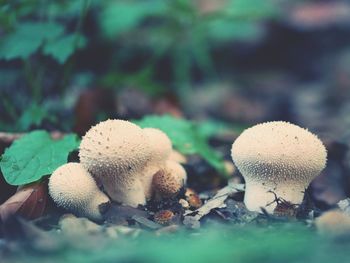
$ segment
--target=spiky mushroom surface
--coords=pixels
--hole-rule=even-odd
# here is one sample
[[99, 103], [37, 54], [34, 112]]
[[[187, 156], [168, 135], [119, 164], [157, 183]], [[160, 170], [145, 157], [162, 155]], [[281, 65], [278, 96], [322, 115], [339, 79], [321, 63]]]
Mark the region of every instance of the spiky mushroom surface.
[[152, 182], [154, 174], [164, 167], [165, 162], [169, 157], [172, 150], [172, 144], [170, 140], [166, 134], [160, 130], [155, 128], [144, 128], [143, 131], [146, 135], [149, 141], [150, 146], [152, 154], [150, 160], [144, 169], [143, 174], [140, 178], [144, 189], [145, 194], [147, 199], [150, 199], [152, 195]]
[[179, 180], [181, 184], [182, 185], [186, 184], [187, 180], [187, 175], [186, 171], [181, 164], [171, 160], [167, 160], [165, 164], [165, 168], [164, 168], [167, 172], [171, 174]]
[[309, 184], [324, 168], [326, 164], [327, 152], [322, 142], [313, 134], [307, 130], [291, 123], [280, 121], [274, 121], [256, 125], [244, 131], [235, 141], [232, 146], [231, 153], [233, 161], [243, 176], [246, 182], [246, 189], [244, 202], [249, 210], [261, 212], [261, 207], [265, 208], [268, 212], [272, 213], [277, 204], [276, 197], [283, 199], [293, 204], [299, 204], [302, 202], [305, 190]]
[[144, 128], [143, 130], [144, 132], [148, 138], [151, 146], [152, 154], [152, 161], [155, 162], [161, 162], [161, 163], [168, 159], [172, 151], [172, 144], [168, 136], [162, 131], [158, 129], [154, 128]]
[[92, 176], [86, 171], [80, 163], [68, 163], [63, 165], [56, 169], [50, 177], [48, 186], [50, 195], [54, 201], [58, 206], [62, 207], [79, 216], [83, 216], [95, 220], [102, 220], [101, 207], [109, 203], [109, 199], [97, 186]]
[[157, 172], [153, 177], [153, 188], [155, 192], [156, 195], [158, 195], [163, 198], [169, 198], [175, 196], [180, 190], [182, 186], [182, 182], [180, 181], [178, 177], [174, 176], [168, 171], [164, 169], [162, 169]]
[[151, 158], [152, 154], [148, 138], [141, 128], [130, 122], [122, 120], [107, 120], [100, 123], [90, 129], [83, 138], [81, 142], [79, 154], [80, 160], [83, 166], [97, 178], [102, 184], [105, 190], [113, 200], [131, 206], [136, 206], [139, 204], [145, 204], [145, 196], [140, 178], [142, 171]]

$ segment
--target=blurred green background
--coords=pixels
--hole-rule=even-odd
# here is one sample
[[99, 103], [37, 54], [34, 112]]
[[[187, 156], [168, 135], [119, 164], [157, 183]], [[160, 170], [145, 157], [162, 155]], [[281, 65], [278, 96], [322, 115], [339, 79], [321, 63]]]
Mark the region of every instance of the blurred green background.
[[[206, 0], [188, 1], [183, 0], [105, 1], [78, 0], [74, 1], [1, 1], [0, 18], [0, 50], [1, 130], [23, 131], [42, 126], [49, 129], [60, 129], [70, 130], [81, 117], [72, 115], [79, 101], [79, 96], [93, 96], [95, 100], [86, 103], [96, 104], [96, 95], [104, 98], [110, 94], [121, 97], [121, 90], [129, 89], [140, 91], [147, 97], [156, 98], [162, 97], [179, 104], [190, 113], [197, 110], [191, 108], [191, 102], [195, 92], [203, 90], [209, 96], [222, 97], [222, 90], [231, 89], [231, 83], [240, 78], [239, 67], [241, 53], [255, 43], [260, 43], [267, 33], [268, 25], [282, 17], [284, 1], [230, 0], [210, 1]], [[114, 106], [115, 102], [111, 98], [101, 105], [93, 105], [96, 109], [89, 122], [95, 122], [106, 117], [122, 115]], [[203, 89], [217, 91], [219, 95], [211, 94]], [[126, 96], [138, 98], [139, 92]], [[82, 133], [84, 128], [75, 128]], [[142, 109], [146, 115], [148, 109]]]
[[[350, 157], [348, 152], [350, 135], [350, 2], [343, 0], [264, 0], [111, 0], [97, 1], [89, 0], [61, 1], [39, 0], [0, 0], [0, 132], [25, 132], [36, 129], [45, 129], [49, 131], [74, 132], [82, 136], [94, 123], [107, 118], [139, 119], [148, 115], [163, 114], [192, 119], [201, 123], [198, 129], [199, 140], [191, 124], [181, 120], [175, 121], [166, 117], [161, 120], [145, 119], [166, 129], [180, 131], [181, 136], [173, 136], [171, 140], [179, 145], [194, 139], [196, 148], [185, 149], [191, 153], [201, 152], [205, 159], [218, 169], [222, 166], [209, 150], [206, 143], [230, 146], [233, 137], [210, 141], [210, 137], [223, 127], [233, 130], [236, 134], [249, 125], [271, 120], [292, 121], [317, 133], [328, 148], [328, 167], [312, 185], [314, 199], [321, 208], [328, 208], [350, 195]], [[86, 262], [87, 258], [94, 262], [185, 262], [330, 262], [348, 262], [348, 242], [333, 241], [316, 236], [312, 229], [293, 225], [289, 226], [260, 228], [214, 227], [190, 234], [186, 233], [157, 239], [146, 235], [139, 239], [121, 240], [104, 248], [104, 252], [65, 250], [60, 256], [74, 262]], [[13, 260], [28, 262], [37, 261], [36, 254], [31, 258], [26, 254]], [[61, 262], [50, 255], [41, 262]]]
[[[154, 114], [188, 118], [199, 123], [200, 140], [195, 141], [197, 149], [182, 150], [186, 153], [202, 152], [202, 156], [220, 171], [222, 166], [203, 141], [207, 141], [229, 157], [228, 147], [243, 128], [263, 121], [282, 120], [293, 122], [316, 133], [328, 148], [328, 165], [326, 170], [313, 185], [319, 200], [329, 206], [350, 195], [350, 156], [348, 152], [350, 131], [350, 2], [343, 0], [300, 0], [296, 1], [276, 0], [115, 0], [96, 1], [90, 0], [64, 1], [35, 0], [7, 1], [1, 0], [0, 8], [0, 132], [25, 132], [36, 129], [44, 129], [50, 131], [74, 132], [81, 136], [93, 125], [106, 118], [139, 119]], [[181, 129], [181, 138], [172, 137], [173, 143], [178, 146], [184, 141], [193, 140], [197, 135], [188, 129], [192, 125], [164, 118], [152, 120], [152, 125], [170, 130]], [[223, 126], [233, 131], [234, 137], [212, 138]]]

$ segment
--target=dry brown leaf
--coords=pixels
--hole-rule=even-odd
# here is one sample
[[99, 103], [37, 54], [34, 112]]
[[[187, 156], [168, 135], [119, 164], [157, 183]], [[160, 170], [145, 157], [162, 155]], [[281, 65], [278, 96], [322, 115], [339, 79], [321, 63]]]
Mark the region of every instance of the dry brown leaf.
[[48, 197], [47, 190], [47, 186], [46, 182], [39, 182], [24, 186], [19, 188], [18, 191], [5, 202], [0, 206], [0, 218], [2, 222], [8, 221], [11, 217], [16, 216], [20, 216], [26, 219], [34, 219], [39, 217], [43, 215], [47, 202]]

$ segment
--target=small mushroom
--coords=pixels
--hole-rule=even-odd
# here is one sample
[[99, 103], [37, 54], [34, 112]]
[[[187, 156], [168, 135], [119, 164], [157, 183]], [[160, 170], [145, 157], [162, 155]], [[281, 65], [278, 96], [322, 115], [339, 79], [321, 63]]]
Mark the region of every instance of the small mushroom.
[[148, 138], [151, 149], [151, 158], [146, 166], [140, 179], [144, 188], [144, 191], [147, 199], [151, 198], [152, 194], [152, 182], [154, 174], [156, 173], [165, 166], [166, 161], [169, 157], [172, 151], [172, 144], [170, 140], [166, 134], [159, 129], [151, 128], [144, 128], [143, 131]]
[[181, 164], [178, 163], [174, 161], [169, 160], [165, 162], [165, 167], [164, 169], [174, 176], [180, 181], [182, 185], [185, 185], [187, 182], [187, 175], [186, 171]]
[[154, 128], [144, 128], [143, 131], [145, 133], [149, 140], [152, 151], [152, 161], [155, 162], [161, 163], [168, 159], [172, 151], [172, 144], [170, 140], [166, 134], [162, 131], [158, 129]]
[[187, 159], [186, 156], [175, 150], [172, 150], [168, 159], [169, 160], [174, 161], [181, 164], [185, 164], [187, 163]]
[[180, 190], [183, 185], [182, 181], [177, 177], [172, 174], [168, 171], [164, 169], [157, 171], [157, 173], [153, 176], [153, 180], [152, 182], [154, 191], [157, 197], [164, 198], [170, 198], [176, 196], [176, 195]]
[[249, 210], [261, 212], [261, 208], [264, 208], [267, 212], [272, 213], [276, 207], [279, 199], [295, 205], [302, 203], [305, 190], [313, 179], [319, 174], [326, 164], [327, 152], [322, 142], [312, 133], [296, 125], [287, 122], [279, 121], [273, 121], [256, 125], [244, 131], [235, 141], [232, 146], [231, 154], [233, 161], [244, 178], [246, 183], [246, 188], [244, 202]]
[[93, 220], [102, 220], [101, 210], [109, 203], [109, 199], [97, 186], [92, 176], [85, 170], [81, 164], [77, 163], [68, 163], [56, 169], [50, 177], [48, 186], [50, 195], [56, 204], [79, 216], [83, 216]]
[[319, 217], [315, 219], [315, 224], [318, 231], [321, 235], [327, 236], [335, 238], [342, 237], [349, 237], [350, 235], [350, 216], [340, 210], [332, 210], [326, 212]]
[[104, 189], [112, 200], [135, 207], [140, 204], [145, 204], [146, 200], [143, 185], [140, 178], [143, 176], [142, 172], [150, 160], [152, 153], [148, 137], [140, 127], [130, 122], [122, 120], [108, 120], [99, 123], [88, 131], [81, 141], [79, 155], [82, 165], [102, 184]]
[[152, 157], [143, 172], [143, 176], [141, 177], [141, 181], [145, 190], [146, 198], [151, 198], [153, 192], [157, 192], [157, 189], [154, 189], [153, 178], [158, 171], [163, 170], [165, 175], [164, 180], [170, 180], [170, 182], [174, 181], [178, 181], [177, 184], [179, 184], [181, 188], [186, 181], [187, 175], [185, 170], [182, 165], [174, 161], [169, 160], [170, 156], [173, 151], [171, 142], [167, 135], [159, 129], [151, 128], [144, 128], [143, 130], [148, 137], [152, 153]]

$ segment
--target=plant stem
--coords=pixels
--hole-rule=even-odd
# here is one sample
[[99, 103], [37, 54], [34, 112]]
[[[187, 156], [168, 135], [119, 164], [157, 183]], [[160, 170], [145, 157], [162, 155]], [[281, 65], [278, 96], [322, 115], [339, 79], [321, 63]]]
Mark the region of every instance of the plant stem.
[[[75, 34], [75, 38], [73, 46], [74, 50], [78, 49], [79, 40], [81, 33], [84, 21], [88, 12], [88, 11], [90, 4], [90, 0], [83, 0], [82, 8], [81, 10], [79, 19], [76, 27]], [[66, 63], [63, 73], [61, 86], [60, 89], [62, 93], [63, 94], [66, 89], [66, 87], [68, 84], [69, 79], [72, 73], [75, 63], [74, 57]]]
[[[33, 98], [34, 101], [38, 103], [40, 102], [42, 95], [40, 83], [36, 80], [33, 72], [31, 62], [30, 64], [30, 59], [28, 59], [24, 61], [24, 73], [27, 80], [27, 82], [31, 90], [31, 94]], [[41, 73], [39, 77], [41, 77], [42, 74]]]

